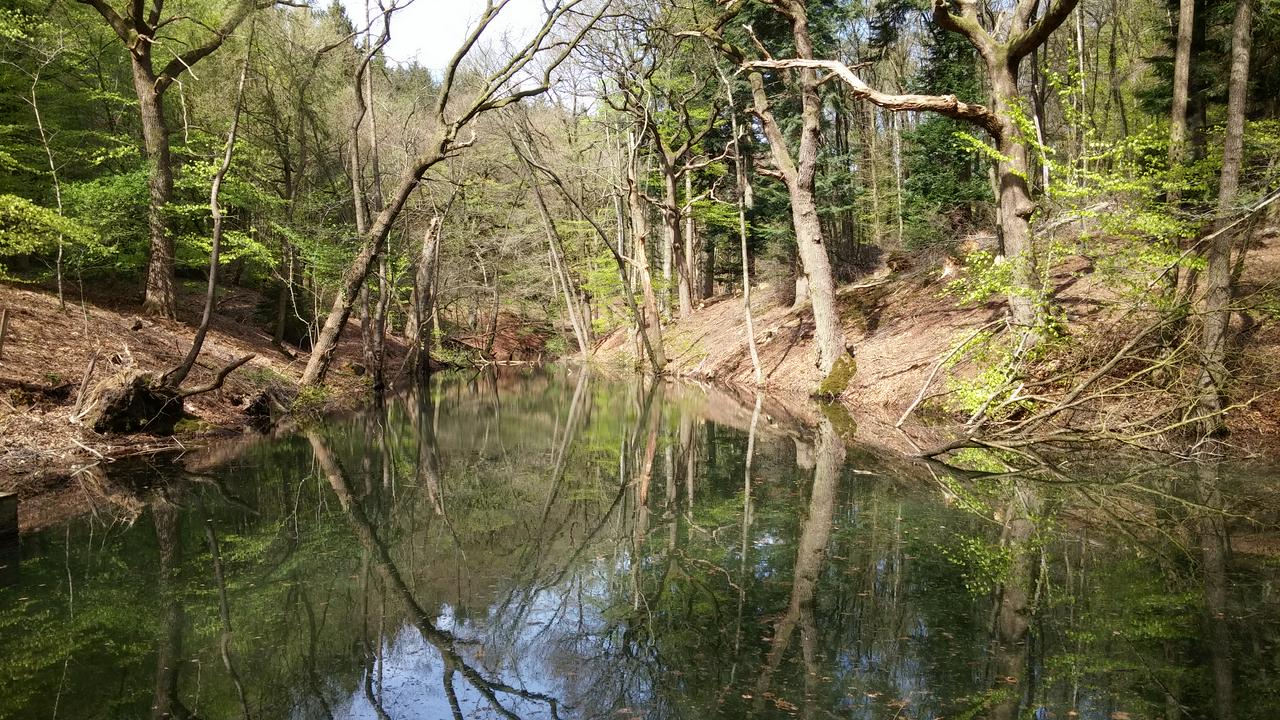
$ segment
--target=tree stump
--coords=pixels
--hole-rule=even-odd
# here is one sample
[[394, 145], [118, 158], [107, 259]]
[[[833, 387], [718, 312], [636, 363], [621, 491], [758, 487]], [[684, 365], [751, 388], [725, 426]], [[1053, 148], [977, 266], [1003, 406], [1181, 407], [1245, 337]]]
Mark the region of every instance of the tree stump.
[[143, 431], [168, 435], [183, 416], [183, 403], [176, 390], [164, 384], [156, 374], [130, 369], [107, 377], [93, 386], [86, 400], [84, 412], [84, 424], [99, 433], [122, 433]]

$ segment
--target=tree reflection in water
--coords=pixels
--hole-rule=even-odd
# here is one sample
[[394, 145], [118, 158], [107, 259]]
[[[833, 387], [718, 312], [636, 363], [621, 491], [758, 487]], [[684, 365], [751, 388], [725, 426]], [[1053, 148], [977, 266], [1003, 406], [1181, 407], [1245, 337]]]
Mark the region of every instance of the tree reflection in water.
[[1232, 553], [1230, 537], [1269, 517], [1261, 480], [1232, 468], [1145, 466], [1009, 477], [998, 455], [959, 457], [966, 470], [926, 469], [858, 445], [846, 421], [817, 414], [806, 426], [761, 397], [739, 399], [704, 388], [557, 372], [435, 380], [367, 415], [318, 423], [299, 436], [263, 441], [228, 464], [193, 477], [181, 467], [140, 466], [132, 480], [150, 487], [145, 518], [132, 525], [88, 518], [24, 538], [18, 586], [0, 589], [0, 718], [59, 717], [352, 718], [464, 717], [577, 718], [1040, 718], [1268, 718], [1280, 699], [1273, 675], [1280, 621], [1276, 564]]

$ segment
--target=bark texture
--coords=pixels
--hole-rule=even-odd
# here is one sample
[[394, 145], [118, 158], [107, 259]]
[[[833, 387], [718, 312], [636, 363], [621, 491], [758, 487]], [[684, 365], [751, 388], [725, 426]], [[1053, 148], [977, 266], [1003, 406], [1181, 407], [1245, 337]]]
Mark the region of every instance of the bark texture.
[[[801, 128], [798, 146], [793, 157], [784, 133], [772, 110], [763, 75], [759, 69], [750, 69], [748, 76], [752, 93], [754, 113], [762, 122], [774, 162], [783, 177], [791, 200], [792, 220], [803, 274], [814, 317], [816, 346], [818, 351], [817, 366], [825, 377], [846, 352], [842, 325], [836, 304], [834, 279], [817, 209], [815, 189], [822, 114], [822, 104], [818, 91], [819, 79], [815, 70], [806, 67], [796, 69], [801, 92]], [[804, 3], [792, 0], [779, 6], [791, 21], [796, 52], [801, 59], [812, 60], [814, 56]]]
[[77, 0], [98, 12], [129, 53], [134, 87], [138, 102], [144, 143], [144, 152], [149, 165], [149, 200], [148, 219], [150, 242], [144, 309], [149, 315], [176, 318], [176, 285], [174, 271], [174, 241], [169, 231], [166, 208], [172, 197], [174, 172], [169, 143], [169, 131], [164, 112], [164, 94], [177, 78], [201, 60], [216, 51], [257, 6], [254, 0], [239, 0], [230, 5], [220, 25], [213, 27], [201, 23], [212, 35], [176, 54], [160, 69], [156, 69], [153, 59], [153, 48], [160, 44], [167, 46], [159, 32], [173, 23], [188, 19], [183, 16], [163, 17], [163, 0], [133, 0], [121, 14], [105, 0]]
[[[1213, 235], [1208, 246], [1203, 313], [1201, 390], [1198, 406], [1202, 417], [1201, 430], [1205, 436], [1220, 434], [1224, 427], [1221, 415], [1229, 375], [1226, 365], [1226, 353], [1232, 301], [1231, 258], [1233, 232], [1218, 232]], [[1218, 200], [1218, 215], [1220, 220], [1230, 215], [1235, 209], [1238, 197], [1239, 181], [1243, 156], [1243, 141], [1252, 37], [1252, 0], [1237, 0], [1232, 32], [1232, 45], [1227, 122]]]

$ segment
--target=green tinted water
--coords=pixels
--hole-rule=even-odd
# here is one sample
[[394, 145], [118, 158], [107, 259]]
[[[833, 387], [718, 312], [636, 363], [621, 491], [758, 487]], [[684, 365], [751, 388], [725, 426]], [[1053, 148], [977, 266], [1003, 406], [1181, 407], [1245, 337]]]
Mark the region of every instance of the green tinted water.
[[108, 471], [109, 482], [133, 487], [86, 517], [23, 538], [0, 562], [0, 718], [68, 718], [710, 718], [1270, 718], [1280, 714], [1280, 567], [1266, 552], [1272, 536], [1243, 516], [1259, 516], [1269, 477], [1158, 467], [1124, 480], [969, 481], [855, 446], [843, 424], [791, 427], [692, 388], [622, 384], [559, 370], [501, 378], [444, 379], [370, 414], [325, 423], [311, 431], [223, 452], [221, 465], [194, 457]]

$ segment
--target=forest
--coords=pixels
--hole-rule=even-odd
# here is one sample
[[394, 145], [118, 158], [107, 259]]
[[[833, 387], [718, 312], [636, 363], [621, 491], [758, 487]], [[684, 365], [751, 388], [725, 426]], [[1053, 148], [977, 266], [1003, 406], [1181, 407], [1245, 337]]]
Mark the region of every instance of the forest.
[[1280, 705], [1280, 110], [1280, 0], [45, 0], [0, 1], [0, 718], [397, 718], [1001, 720], [1268, 720]]
[[[695, 377], [856, 407], [955, 430], [933, 455], [967, 446], [1108, 443], [1215, 456], [1264, 447], [1277, 436], [1277, 200], [1280, 152], [1280, 14], [1274, 0], [1183, 0], [1179, 2], [906, 0], [674, 2], [563, 0], [541, 7], [523, 27], [499, 25], [518, 0], [478, 2], [444, 67], [391, 59], [386, 50], [414, 0], [317, 5], [300, 2], [10, 1], [1, 13], [0, 267], [6, 292], [0, 363], [11, 396], [93, 430], [171, 434], [203, 401], [215, 425], [235, 405], [277, 416], [349, 395], [365, 397], [438, 368], [576, 358], [653, 375]], [[98, 325], [98, 310], [124, 325]]]

